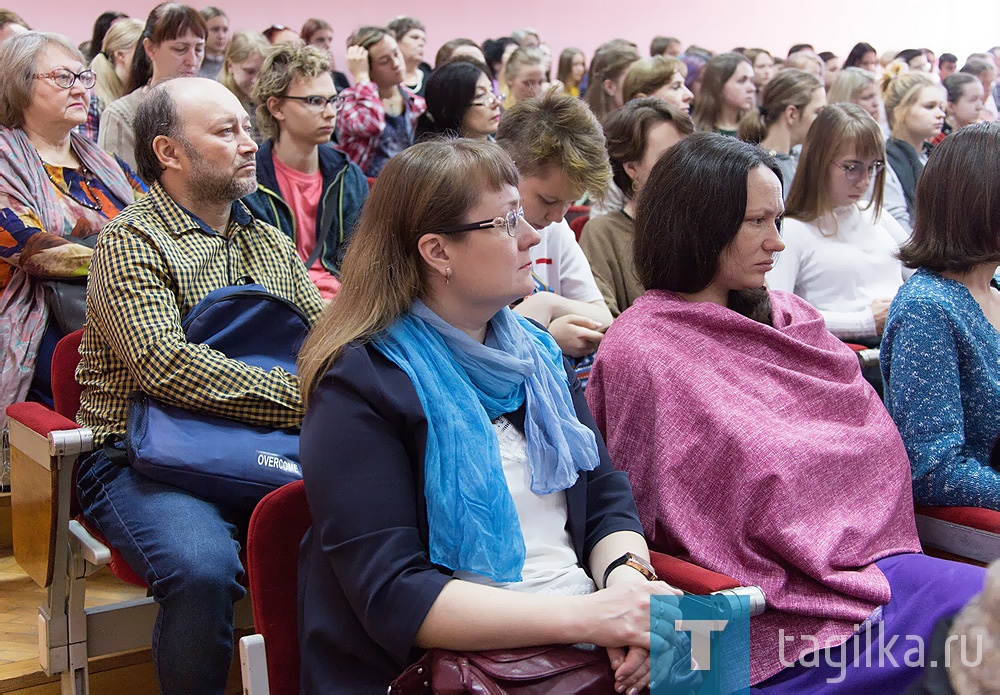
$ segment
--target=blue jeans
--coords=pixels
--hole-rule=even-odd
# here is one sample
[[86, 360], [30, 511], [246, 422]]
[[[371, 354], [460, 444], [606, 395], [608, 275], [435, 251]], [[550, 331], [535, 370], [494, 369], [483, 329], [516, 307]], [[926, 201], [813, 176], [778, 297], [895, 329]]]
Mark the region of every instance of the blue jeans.
[[245, 528], [245, 516], [196, 497], [180, 489], [151, 480], [129, 466], [116, 463], [101, 448], [79, 465], [78, 494], [85, 518], [97, 527], [137, 574], [146, 580], [159, 607], [152, 639], [152, 654], [160, 690], [165, 694], [223, 693], [233, 655], [234, 603], [244, 596], [238, 537], [240, 525]]

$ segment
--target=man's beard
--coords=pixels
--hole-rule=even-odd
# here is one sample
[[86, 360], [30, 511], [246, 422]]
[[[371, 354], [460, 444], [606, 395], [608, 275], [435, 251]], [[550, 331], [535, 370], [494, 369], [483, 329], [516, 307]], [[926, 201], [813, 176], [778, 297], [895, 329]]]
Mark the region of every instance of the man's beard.
[[[228, 175], [222, 172], [219, 167], [215, 167], [191, 146], [185, 146], [185, 152], [193, 166], [187, 186], [190, 197], [196, 200], [215, 202], [224, 201], [230, 203], [246, 196], [256, 190], [257, 184], [255, 175], [248, 178], [235, 178], [232, 174]], [[252, 156], [241, 162], [241, 166], [254, 161]]]

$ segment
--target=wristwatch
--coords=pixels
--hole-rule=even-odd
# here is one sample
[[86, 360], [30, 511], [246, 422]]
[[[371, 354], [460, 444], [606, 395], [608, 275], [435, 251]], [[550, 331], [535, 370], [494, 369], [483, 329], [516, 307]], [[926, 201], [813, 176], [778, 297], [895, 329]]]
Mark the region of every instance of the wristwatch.
[[658, 577], [655, 571], [649, 562], [643, 558], [631, 552], [627, 552], [609, 564], [605, 571], [603, 579], [603, 584], [606, 588], [608, 578], [611, 572], [620, 566], [625, 565], [634, 569], [644, 576], [649, 581], [657, 581]]

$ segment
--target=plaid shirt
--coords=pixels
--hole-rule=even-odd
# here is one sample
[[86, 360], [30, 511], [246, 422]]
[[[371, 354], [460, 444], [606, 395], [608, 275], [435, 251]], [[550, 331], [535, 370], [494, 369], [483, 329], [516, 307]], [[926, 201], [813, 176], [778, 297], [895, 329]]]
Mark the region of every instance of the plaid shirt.
[[[340, 148], [366, 173], [370, 161], [375, 154], [382, 134], [385, 128], [385, 111], [375, 82], [360, 82], [353, 87], [346, 89], [341, 93], [345, 99], [344, 105], [337, 117], [337, 138]], [[405, 111], [408, 117], [408, 126], [411, 134], [415, 132], [418, 119], [426, 110], [426, 103], [423, 98], [414, 94], [404, 87], [400, 86], [405, 102]]]
[[203, 345], [187, 343], [180, 322], [208, 292], [249, 277], [272, 292], [297, 304], [313, 322], [325, 306], [290, 240], [278, 230], [252, 218], [241, 202], [235, 202], [225, 236], [218, 234], [176, 204], [158, 183], [152, 184], [148, 197], [127, 207], [102, 230], [91, 264], [87, 301], [87, 319], [76, 377], [84, 389], [77, 421], [93, 430], [98, 443], [108, 435], [125, 433], [127, 395], [140, 390], [165, 403], [195, 411], [211, 413], [254, 424], [276, 427], [300, 426], [303, 413], [298, 377], [279, 368], [266, 371], [223, 355]]

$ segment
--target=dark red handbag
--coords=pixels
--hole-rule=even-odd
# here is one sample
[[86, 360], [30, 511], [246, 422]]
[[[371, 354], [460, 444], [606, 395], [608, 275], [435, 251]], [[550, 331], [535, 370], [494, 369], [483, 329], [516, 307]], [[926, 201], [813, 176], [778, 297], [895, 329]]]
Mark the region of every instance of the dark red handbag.
[[438, 649], [429, 650], [392, 682], [389, 691], [392, 695], [464, 694], [487, 695], [547, 695], [551, 693], [590, 695], [608, 695], [614, 693], [614, 675], [605, 648], [583, 649], [566, 645], [472, 652], [460, 652]]

